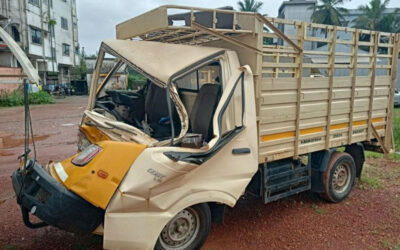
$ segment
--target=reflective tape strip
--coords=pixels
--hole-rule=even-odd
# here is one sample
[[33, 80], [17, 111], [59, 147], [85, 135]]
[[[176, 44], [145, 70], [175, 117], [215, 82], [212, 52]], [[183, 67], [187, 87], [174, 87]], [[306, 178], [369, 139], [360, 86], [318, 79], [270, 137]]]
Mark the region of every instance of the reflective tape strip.
[[69, 175], [65, 172], [64, 168], [61, 163], [55, 163], [54, 166], [54, 168], [57, 174], [63, 183], [64, 182], [67, 180], [68, 176]]
[[[262, 136], [261, 139], [262, 142], [266, 142], [275, 140], [288, 138], [296, 136], [295, 135], [295, 131], [290, 131], [288, 132], [284, 132], [275, 134], [267, 135]], [[306, 135], [315, 133], [319, 133], [324, 131], [324, 127], [313, 127], [315, 128], [301, 129], [300, 131], [300, 135]], [[348, 127], [348, 123], [343, 123], [339, 124], [335, 124], [330, 126], [330, 129], [333, 130], [344, 129]], [[355, 127], [367, 124], [367, 120], [360, 120], [362, 121], [357, 121], [353, 122], [353, 127]], [[372, 123], [384, 122], [386, 118], [372, 118]], [[376, 129], [383, 129], [386, 127], [384, 126], [377, 126]]]

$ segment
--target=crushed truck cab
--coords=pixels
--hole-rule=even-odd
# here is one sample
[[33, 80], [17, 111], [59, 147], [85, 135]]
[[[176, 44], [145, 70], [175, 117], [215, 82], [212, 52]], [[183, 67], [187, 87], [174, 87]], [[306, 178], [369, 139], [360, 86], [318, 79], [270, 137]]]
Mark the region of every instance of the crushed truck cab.
[[[330, 202], [340, 202], [350, 194], [355, 178], [361, 176], [364, 159], [364, 149], [380, 150], [387, 155], [391, 149], [391, 124], [397, 61], [399, 50], [399, 35], [267, 18], [256, 13], [174, 6], [163, 6], [117, 25], [117, 39], [104, 41], [101, 45], [91, 85], [88, 106], [84, 113], [79, 131], [78, 153], [70, 158], [42, 167], [32, 161], [14, 173], [13, 183], [26, 225], [33, 228], [49, 224], [69, 231], [92, 232], [104, 235], [104, 249], [198, 249], [203, 245], [210, 230], [211, 222], [222, 222], [225, 206], [233, 207], [241, 196], [246, 192], [259, 197], [266, 203], [305, 191], [311, 190]], [[328, 43], [328, 52], [307, 50], [305, 43]], [[276, 26], [291, 25], [297, 32], [297, 36], [286, 37]], [[115, 57], [115, 65], [107, 72], [102, 71], [104, 58]], [[352, 53], [335, 53], [336, 44], [349, 44]], [[370, 54], [357, 56], [358, 46], [370, 46]], [[311, 37], [319, 28], [328, 34], [327, 38]], [[30, 222], [29, 213], [41, 218], [44, 223], [36, 224]], [[335, 77], [335, 72], [345, 68], [349, 71], [348, 76]], [[389, 47], [386, 55], [379, 55], [377, 47]], [[337, 39], [341, 32], [350, 33], [351, 39]], [[368, 43], [359, 40], [361, 34], [367, 34], [370, 39]], [[168, 15], [169, 9], [178, 9], [184, 13]], [[360, 75], [357, 66], [368, 71], [368, 75]], [[379, 57], [388, 59], [385, 64], [379, 64]], [[386, 75], [379, 74], [377, 69], [386, 69]], [[368, 57], [369, 65], [359, 65]], [[183, 26], [174, 25], [175, 21], [184, 22]], [[379, 41], [380, 35], [388, 38]]]
[[[57, 184], [104, 213], [104, 222], [98, 223], [104, 226], [105, 248], [153, 248], [166, 224], [181, 211], [194, 205], [211, 202], [233, 206], [244, 191], [258, 167], [256, 122], [253, 76], [250, 68], [239, 64], [236, 52], [224, 49], [176, 45], [153, 42], [110, 40], [103, 43], [97, 65], [101, 67], [103, 55], [107, 53], [119, 59], [121, 63], [116, 63], [121, 67], [128, 66], [148, 77], [144, 98], [137, 91], [130, 96], [125, 92], [108, 89], [107, 78], [97, 86], [93, 83], [89, 104], [80, 129], [81, 135], [80, 148], [81, 152], [63, 161], [49, 164], [44, 175], [53, 177]], [[132, 121], [124, 120], [111, 106], [120, 104], [126, 96], [130, 105], [141, 105], [133, 101], [149, 98], [143, 102], [144, 121], [140, 125]], [[208, 78], [209, 82], [190, 82], [193, 74], [199, 74], [198, 70], [211, 70], [217, 79]], [[46, 222], [70, 231], [72, 229], [56, 223], [46, 214], [58, 213], [52, 209], [50, 213], [33, 213]], [[20, 202], [26, 210], [31, 211], [34, 203]], [[63, 218], [73, 223], [85, 214], [78, 214], [78, 218]], [[191, 144], [190, 140], [201, 138], [200, 145]], [[21, 174], [17, 171], [14, 178], [18, 184]], [[182, 101], [181, 97], [186, 90], [188, 100]], [[142, 61], [146, 58], [155, 58], [158, 62]], [[17, 192], [23, 197], [31, 195], [29, 192]], [[188, 103], [191, 103], [191, 114], [187, 112]], [[143, 111], [136, 107], [137, 116]], [[178, 89], [177, 84], [188, 85]], [[176, 58], [175, 63], [171, 65], [171, 58]], [[160, 123], [162, 119], [167, 120], [166, 124]], [[36, 207], [37, 211], [41, 211], [42, 207]], [[192, 97], [197, 92], [197, 98]]]

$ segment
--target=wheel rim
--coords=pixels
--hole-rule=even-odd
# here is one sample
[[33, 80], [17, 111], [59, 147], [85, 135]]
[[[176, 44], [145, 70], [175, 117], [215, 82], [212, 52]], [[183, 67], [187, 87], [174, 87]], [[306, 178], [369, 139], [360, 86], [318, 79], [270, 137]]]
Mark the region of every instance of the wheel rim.
[[174, 218], [169, 221], [167, 225], [163, 229], [159, 237], [162, 246], [166, 249], [184, 249], [188, 247], [192, 243], [196, 237], [199, 231], [200, 225], [200, 220], [197, 211], [192, 208], [187, 208], [178, 213]]
[[350, 168], [349, 164], [345, 163], [341, 163], [343, 164], [338, 165], [335, 170], [333, 174], [332, 179], [333, 190], [337, 193], [342, 193], [346, 191], [350, 184], [351, 176]]

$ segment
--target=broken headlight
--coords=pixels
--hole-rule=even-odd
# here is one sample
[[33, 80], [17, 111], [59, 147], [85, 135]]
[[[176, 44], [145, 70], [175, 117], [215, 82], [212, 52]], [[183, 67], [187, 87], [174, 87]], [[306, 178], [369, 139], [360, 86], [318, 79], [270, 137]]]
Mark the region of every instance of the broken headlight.
[[90, 162], [97, 154], [101, 152], [102, 148], [101, 147], [94, 144], [92, 144], [83, 151], [76, 157], [72, 160], [72, 163], [77, 166], [83, 166]]
[[87, 138], [82, 132], [79, 132], [78, 135], [78, 151], [81, 152], [85, 150], [85, 149], [91, 145], [91, 143]]

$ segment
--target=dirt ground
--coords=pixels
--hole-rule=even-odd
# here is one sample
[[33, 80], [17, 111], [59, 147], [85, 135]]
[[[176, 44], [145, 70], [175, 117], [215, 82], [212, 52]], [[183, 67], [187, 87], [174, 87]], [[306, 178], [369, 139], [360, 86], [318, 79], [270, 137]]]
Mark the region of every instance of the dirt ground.
[[[265, 205], [260, 200], [250, 197], [243, 197], [234, 208], [227, 210], [224, 225], [213, 225], [211, 233], [203, 249], [400, 249], [400, 162], [369, 158], [365, 166], [365, 170], [362, 180], [357, 182], [349, 198], [339, 204], [326, 203], [313, 194], [305, 193]], [[25, 227], [11, 187], [10, 175], [18, 167], [17, 156], [23, 152], [23, 108], [0, 108], [0, 249], [102, 249], [102, 238], [98, 236], [84, 236], [71, 234], [51, 227], [34, 230]], [[77, 130], [86, 102], [86, 97], [69, 97], [65, 99], [57, 100], [57, 104], [31, 107], [38, 159], [44, 165], [49, 160], [62, 160], [76, 152]], [[1, 143], [1, 137], [8, 138]]]

